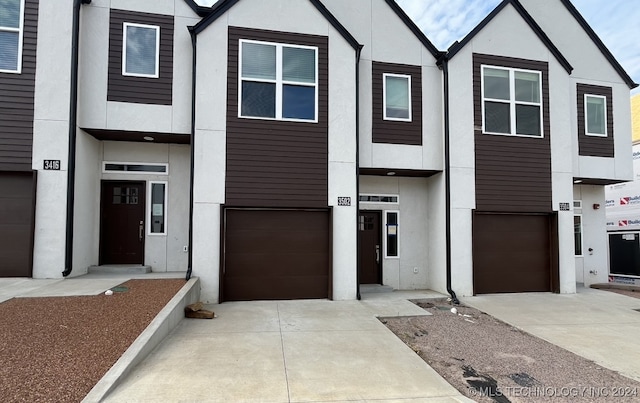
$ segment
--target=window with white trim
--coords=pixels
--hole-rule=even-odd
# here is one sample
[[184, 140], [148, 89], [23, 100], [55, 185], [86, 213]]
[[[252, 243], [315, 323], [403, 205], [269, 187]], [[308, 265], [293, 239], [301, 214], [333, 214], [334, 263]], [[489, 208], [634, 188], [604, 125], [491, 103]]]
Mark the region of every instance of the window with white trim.
[[412, 120], [411, 111], [411, 76], [397, 74], [385, 73], [383, 76], [383, 103], [383, 119], [386, 120], [410, 122]]
[[606, 96], [589, 94], [585, 94], [584, 99], [584, 103], [586, 135], [592, 136], [607, 137], [607, 101]]
[[574, 215], [574, 244], [575, 256], [583, 256], [582, 231], [582, 215]]
[[13, 73], [21, 73], [22, 61], [23, 31], [24, 29], [24, 0], [0, 0], [0, 72]]
[[394, 258], [399, 256], [399, 211], [386, 211], [384, 220], [385, 236], [385, 258]]
[[129, 76], [155, 78], [159, 78], [159, 57], [160, 27], [158, 26], [123, 22], [123, 42], [122, 75]]
[[314, 47], [247, 40], [240, 40], [239, 81], [239, 117], [281, 120], [317, 122], [318, 88], [318, 48]]
[[167, 182], [151, 181], [147, 183], [149, 187], [147, 194], [148, 194], [148, 204], [147, 208], [150, 216], [148, 220], [148, 235], [166, 235], [167, 212]]
[[489, 134], [510, 135], [534, 137], [543, 137], [542, 77], [542, 73], [537, 71], [482, 65], [482, 99], [483, 133]]

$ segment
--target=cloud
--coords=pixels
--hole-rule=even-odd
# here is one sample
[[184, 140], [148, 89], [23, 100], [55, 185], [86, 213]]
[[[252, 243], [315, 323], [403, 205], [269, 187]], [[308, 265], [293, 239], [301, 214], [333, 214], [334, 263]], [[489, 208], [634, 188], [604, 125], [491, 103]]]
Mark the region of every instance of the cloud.
[[436, 47], [443, 49], [448, 48], [454, 41], [462, 39], [467, 34], [500, 3], [500, 0], [397, 0], [397, 2], [423, 31]]

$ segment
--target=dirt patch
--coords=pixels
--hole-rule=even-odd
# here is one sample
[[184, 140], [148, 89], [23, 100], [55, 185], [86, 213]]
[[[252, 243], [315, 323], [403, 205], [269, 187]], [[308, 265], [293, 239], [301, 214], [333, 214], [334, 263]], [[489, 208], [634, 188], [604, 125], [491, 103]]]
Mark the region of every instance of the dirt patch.
[[382, 322], [460, 392], [478, 402], [562, 402], [585, 401], [610, 402], [640, 402], [640, 383], [598, 365], [559, 347], [533, 336], [470, 307], [456, 306], [457, 313], [451, 313], [452, 306], [445, 300], [414, 301], [433, 315], [429, 316], [394, 318], [381, 318]]
[[131, 280], [114, 289], [113, 295], [29, 298], [16, 298], [0, 303], [0, 393], [3, 402], [80, 402], [186, 282], [181, 279], [154, 279], [150, 280]]

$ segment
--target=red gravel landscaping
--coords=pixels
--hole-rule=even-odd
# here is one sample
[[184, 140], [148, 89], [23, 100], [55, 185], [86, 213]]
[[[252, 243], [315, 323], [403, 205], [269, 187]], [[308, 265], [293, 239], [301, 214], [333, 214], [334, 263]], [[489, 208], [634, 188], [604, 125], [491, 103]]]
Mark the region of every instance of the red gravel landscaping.
[[5, 403], [12, 402], [80, 402], [179, 290], [186, 284], [183, 279], [151, 279], [147, 280], [130, 280], [117, 287], [113, 295], [28, 298], [16, 298], [0, 303], [0, 400]]

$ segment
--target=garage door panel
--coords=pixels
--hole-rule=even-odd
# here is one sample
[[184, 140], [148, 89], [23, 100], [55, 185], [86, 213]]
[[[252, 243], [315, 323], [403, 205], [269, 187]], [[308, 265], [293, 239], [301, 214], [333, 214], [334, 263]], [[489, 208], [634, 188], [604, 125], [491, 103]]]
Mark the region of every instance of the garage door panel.
[[[233, 268], [226, 273], [228, 277], [251, 276], [258, 276], [267, 271], [273, 275], [295, 275], [300, 272], [311, 274], [326, 274], [328, 262], [325, 253], [312, 254], [300, 253], [294, 254], [294, 253], [274, 255], [266, 253], [258, 254], [227, 254], [226, 264]], [[255, 264], [260, 261], [269, 261], [268, 267]]]
[[223, 282], [223, 299], [227, 301], [240, 300], [322, 298], [328, 298], [330, 261], [329, 252], [329, 211], [263, 210], [249, 210], [227, 209], [225, 213], [224, 263]]
[[512, 292], [532, 292], [551, 291], [552, 252], [550, 230], [551, 217], [547, 215], [509, 215], [476, 213], [474, 216], [473, 231], [474, 294]]
[[[308, 231], [268, 230], [253, 229], [246, 231], [228, 231], [226, 239], [228, 245], [226, 249], [227, 253], [271, 253], [275, 250], [302, 250], [317, 251], [322, 253], [326, 251], [328, 246], [327, 241], [326, 231]], [[283, 231], [289, 232], [287, 234], [282, 234]], [[286, 245], [282, 242], [286, 239]]]
[[0, 246], [0, 277], [31, 277], [32, 273], [34, 202], [34, 184], [35, 178], [32, 172], [24, 173], [0, 172], [0, 187], [2, 191], [0, 195]]

